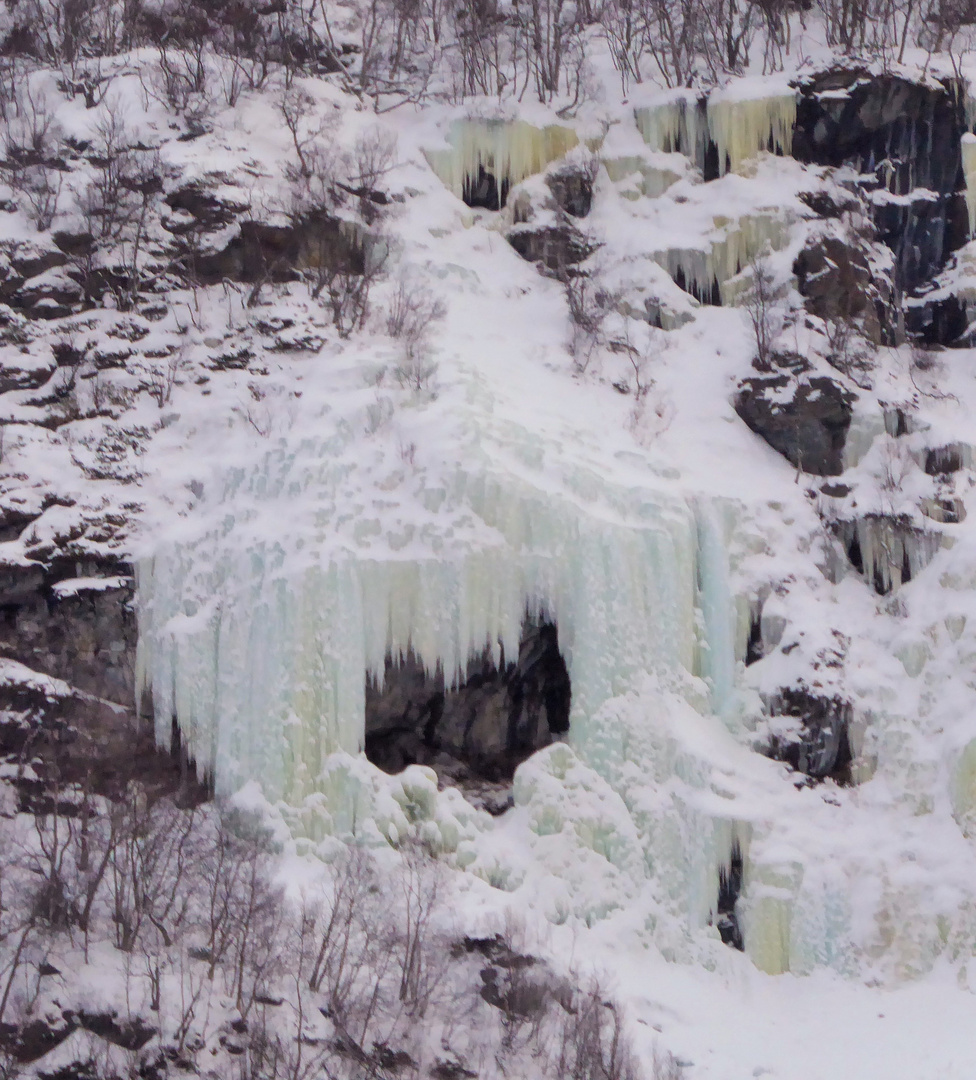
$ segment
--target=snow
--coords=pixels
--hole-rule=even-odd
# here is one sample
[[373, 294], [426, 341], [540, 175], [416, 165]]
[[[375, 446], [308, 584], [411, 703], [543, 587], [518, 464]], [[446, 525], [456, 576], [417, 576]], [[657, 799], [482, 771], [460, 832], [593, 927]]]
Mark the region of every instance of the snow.
[[[948, 1080], [971, 1075], [976, 803], [976, 551], [970, 524], [931, 527], [907, 553], [913, 580], [899, 584], [905, 551], [869, 514], [911, 514], [938, 488], [920, 469], [926, 449], [956, 441], [968, 449], [952, 495], [970, 503], [974, 351], [957, 350], [928, 377], [911, 369], [907, 350], [889, 350], [859, 406], [843, 477], [866, 568], [853, 572], [828, 527], [830, 500], [741, 424], [729, 399], [753, 352], [734, 278], [765, 250], [781, 284], [813, 225], [798, 195], [825, 184], [822, 174], [785, 157], [795, 97], [781, 79], [733, 82], [699, 111], [695, 92], [599, 105], [608, 125], [587, 231], [606, 245], [591, 265], [626, 294], [610, 328], [647, 359], [648, 401], [638, 410], [627, 353], [606, 350], [582, 373], [564, 349], [570, 330], [560, 286], [520, 261], [501, 236], [502, 216], [459, 206], [465, 180], [484, 164], [517, 185], [592, 138], [594, 110], [571, 122], [539, 109], [483, 115], [439, 105], [385, 116], [401, 140], [389, 220], [396, 269], [449, 305], [435, 340], [433, 385], [414, 393], [396, 382], [397, 348], [378, 328], [342, 343], [301, 285], [271, 289], [257, 312], [309, 327], [323, 345], [300, 351], [262, 334], [232, 288], [179, 297], [181, 317], [148, 327], [147, 349], [184, 348], [191, 369], [163, 408], [142, 398], [131, 421], [152, 432], [133, 476], [117, 484], [77, 474], [98, 424], [84, 418], [28, 436], [10, 452], [14, 465], [64, 497], [40, 513], [22, 540], [2, 545], [6, 565], [79, 532], [86, 512], [144, 501], [139, 557], [140, 678], [165, 742], [175, 715], [200, 770], [215, 770], [218, 789], [270, 814], [291, 854], [327, 858], [349, 838], [382, 850], [412, 836], [426, 840], [459, 874], [458, 918], [473, 923], [511, 903], [552, 934], [552, 952], [612, 969], [648, 1054], [658, 1037], [687, 1063], [688, 1080], [886, 1075], [894, 1080]], [[387, 778], [362, 757], [364, 677], [407, 648], [453, 677], [482, 646], [512, 655], [526, 608], [555, 618], [574, 687], [570, 737], [528, 760], [516, 773], [513, 810], [493, 820], [419, 766]], [[859, 786], [798, 787], [785, 767], [756, 754], [767, 697], [792, 684], [852, 700]], [[218, 180], [221, 196], [246, 203], [275, 189], [289, 145], [272, 108], [255, 95], [198, 141], [165, 141], [163, 156], [174, 177]], [[721, 945], [714, 923], [718, 881], [736, 844], [744, 854], [743, 957]], [[215, 371], [212, 357], [244, 340], [255, 347], [261, 370]], [[334, 87], [319, 98], [323, 112], [338, 103], [344, 141], [367, 121]], [[705, 185], [696, 174], [706, 136], [719, 144], [722, 178]], [[897, 441], [885, 428], [886, 407], [906, 402], [919, 423]], [[726, 307], [701, 307], [668, 278], [679, 274], [702, 295], [717, 283]], [[743, 667], [750, 618], [759, 614], [765, 658]], [[105, 347], [116, 316], [101, 312], [83, 332]], [[897, 492], [891, 491], [891, 442], [908, 446]], [[19, 420], [40, 408], [19, 391], [3, 405]], [[77, 573], [61, 594], [115, 586]], [[870, 584], [890, 562], [893, 594], [880, 598]], [[666, 312], [660, 334], [640, 320], [654, 303]], [[3, 678], [19, 683], [37, 676], [4, 660]], [[159, 116], [133, 118], [161, 139]], [[963, 141], [968, 182], [975, 138]], [[79, 106], [64, 124], [90, 124]]]

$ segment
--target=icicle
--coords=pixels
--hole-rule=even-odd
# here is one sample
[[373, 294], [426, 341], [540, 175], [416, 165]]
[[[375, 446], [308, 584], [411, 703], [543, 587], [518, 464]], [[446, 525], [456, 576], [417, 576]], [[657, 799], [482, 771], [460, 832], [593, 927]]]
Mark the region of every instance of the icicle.
[[635, 120], [641, 135], [651, 150], [682, 153], [698, 166], [702, 167], [708, 143], [708, 126], [703, 104], [695, 93], [690, 91], [680, 91], [676, 96], [652, 106], [635, 110]]
[[961, 145], [962, 159], [965, 182], [965, 195], [969, 218], [969, 234], [972, 238], [976, 232], [976, 135], [968, 133], [962, 136]]
[[776, 213], [744, 215], [732, 221], [720, 218], [715, 219], [718, 235], [707, 248], [672, 249], [656, 254], [654, 259], [686, 290], [702, 300], [728, 303], [734, 299], [737, 290], [728, 283], [766, 247], [777, 250], [789, 243], [789, 223], [785, 217]]
[[937, 531], [925, 531], [907, 524], [896, 518], [874, 515], [843, 525], [841, 534], [849, 550], [856, 537], [864, 578], [882, 595], [894, 591], [904, 583], [915, 578], [935, 556], [942, 544], [942, 534]]
[[542, 171], [551, 163], [563, 157], [579, 143], [578, 135], [571, 127], [552, 125], [540, 128], [522, 121], [488, 120], [464, 120], [453, 123], [447, 139], [452, 149], [424, 151], [428, 163], [445, 185], [459, 198], [463, 198], [467, 189], [477, 182], [482, 170], [494, 177], [499, 193]]

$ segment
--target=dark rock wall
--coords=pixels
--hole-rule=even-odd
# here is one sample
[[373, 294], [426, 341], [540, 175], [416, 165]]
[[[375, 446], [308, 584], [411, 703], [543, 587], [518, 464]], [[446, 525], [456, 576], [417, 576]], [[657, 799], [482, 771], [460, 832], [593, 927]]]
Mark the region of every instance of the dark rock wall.
[[859, 175], [858, 186], [872, 197], [874, 222], [880, 238], [893, 250], [896, 264], [896, 284], [906, 295], [932, 278], [944, 265], [950, 254], [967, 240], [968, 220], [964, 197], [960, 141], [966, 129], [964, 89], [953, 82], [925, 85], [892, 76], [870, 76], [858, 70], [824, 72], [801, 82], [792, 153], [799, 161], [836, 167], [848, 165]]
[[[0, 567], [0, 655], [11, 657], [39, 672], [53, 676], [93, 696], [133, 708], [136, 635], [131, 567], [123, 562], [90, 558], [49, 566]], [[58, 583], [74, 578], [122, 578], [118, 585], [105, 589], [85, 589], [59, 596]]]

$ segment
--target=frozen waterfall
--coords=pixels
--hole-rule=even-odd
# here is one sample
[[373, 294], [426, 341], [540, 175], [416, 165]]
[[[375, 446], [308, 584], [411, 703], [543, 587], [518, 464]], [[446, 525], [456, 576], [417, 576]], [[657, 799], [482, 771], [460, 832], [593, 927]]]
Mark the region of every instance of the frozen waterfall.
[[[593, 718], [607, 700], [628, 690], [645, 670], [708, 675], [717, 698], [731, 694], [733, 618], [722, 539], [714, 517], [660, 491], [605, 488], [594, 475], [570, 475], [565, 490], [556, 496], [482, 455], [481, 465], [459, 467], [444, 486], [421, 488], [414, 497], [428, 509], [427, 520], [388, 531], [380, 519], [358, 518], [340, 544], [325, 539], [344, 519], [339, 493], [348, 475], [335, 438], [274, 447], [253, 471], [234, 470], [206, 526], [191, 541], [165, 543], [140, 569], [140, 679], [151, 692], [160, 740], [168, 737], [170, 717], [176, 717], [198, 769], [213, 775], [220, 794], [258, 777], [270, 798], [294, 802], [314, 792], [327, 757], [336, 750], [356, 754], [363, 746], [365, 673], [382, 676], [386, 656], [413, 652], [431, 672], [440, 667], [450, 679], [463, 671], [469, 657], [486, 648], [516, 655], [524, 613], [543, 612], [557, 623], [572, 682], [571, 742], [584, 754], [594, 741]], [[273, 520], [292, 518], [297, 505], [308, 507], [313, 525], [290, 542], [273, 531]]]

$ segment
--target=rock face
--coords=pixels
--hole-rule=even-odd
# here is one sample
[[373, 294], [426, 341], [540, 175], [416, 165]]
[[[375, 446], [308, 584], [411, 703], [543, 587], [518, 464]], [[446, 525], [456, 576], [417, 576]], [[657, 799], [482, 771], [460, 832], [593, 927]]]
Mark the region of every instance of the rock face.
[[592, 206], [593, 186], [596, 171], [583, 166], [565, 166], [546, 175], [546, 182], [558, 206], [569, 215], [579, 218], [587, 216]]
[[843, 239], [837, 236], [822, 236], [813, 240], [800, 252], [793, 266], [799, 292], [806, 299], [805, 308], [813, 314], [829, 322], [843, 321], [853, 326], [871, 343], [877, 345], [893, 345], [897, 343], [898, 328], [897, 315], [893, 309], [891, 282], [872, 267], [867, 245], [854, 238]]
[[135, 706], [133, 693], [136, 638], [136, 627], [132, 606], [133, 588], [130, 565], [113, 560], [87, 558], [50, 566], [0, 567], [0, 654], [11, 656], [32, 669], [59, 678], [85, 693], [131, 708]]
[[783, 373], [766, 376], [754, 376], [743, 381], [734, 402], [736, 412], [750, 428], [798, 468], [815, 475], [834, 476], [843, 472], [843, 450], [851, 420], [854, 395], [825, 375], [795, 380]]
[[896, 286], [907, 294], [933, 277], [955, 249], [965, 243], [968, 225], [964, 196], [960, 141], [966, 128], [964, 92], [950, 79], [940, 85], [915, 83], [892, 75], [873, 76], [859, 69], [822, 72], [800, 82], [792, 154], [800, 161], [836, 167], [848, 164], [858, 175], [858, 186], [870, 196], [877, 233], [894, 253]]
[[782, 726], [779, 732], [773, 735], [767, 752], [775, 759], [786, 762], [798, 772], [814, 780], [831, 778], [839, 782], [849, 782], [852, 754], [849, 739], [849, 731], [852, 718], [852, 705], [840, 698], [819, 696], [801, 687], [781, 689], [767, 704], [771, 717], [792, 718], [796, 723]]
[[494, 665], [488, 652], [469, 664], [466, 681], [457, 688], [446, 688], [442, 672], [429, 676], [411, 654], [398, 664], [388, 659], [382, 688], [369, 680], [366, 689], [366, 755], [373, 763], [392, 774], [414, 763], [431, 765], [461, 783], [468, 779], [501, 782], [510, 780], [517, 764], [568, 730], [571, 691], [567, 669], [559, 652], [557, 628], [549, 622], [525, 621], [518, 659]]
[[[51, 563], [0, 567], [0, 765], [10, 765], [20, 811], [77, 813], [76, 803], [64, 793], [74, 784], [112, 799], [119, 797], [131, 780], [158, 794], [174, 794], [186, 802], [200, 802], [208, 795], [185, 756], [158, 749], [149, 722], [136, 719], [134, 698], [136, 633], [131, 567], [123, 561], [88, 556], [84, 559], [55, 559]], [[33, 767], [25, 773], [19, 766], [27, 759]]]
[[506, 239], [522, 258], [528, 261], [538, 263], [548, 271], [558, 273], [565, 267], [575, 265], [583, 261], [593, 252], [594, 248], [578, 230], [568, 223], [537, 226], [529, 224], [517, 225], [507, 233]]

